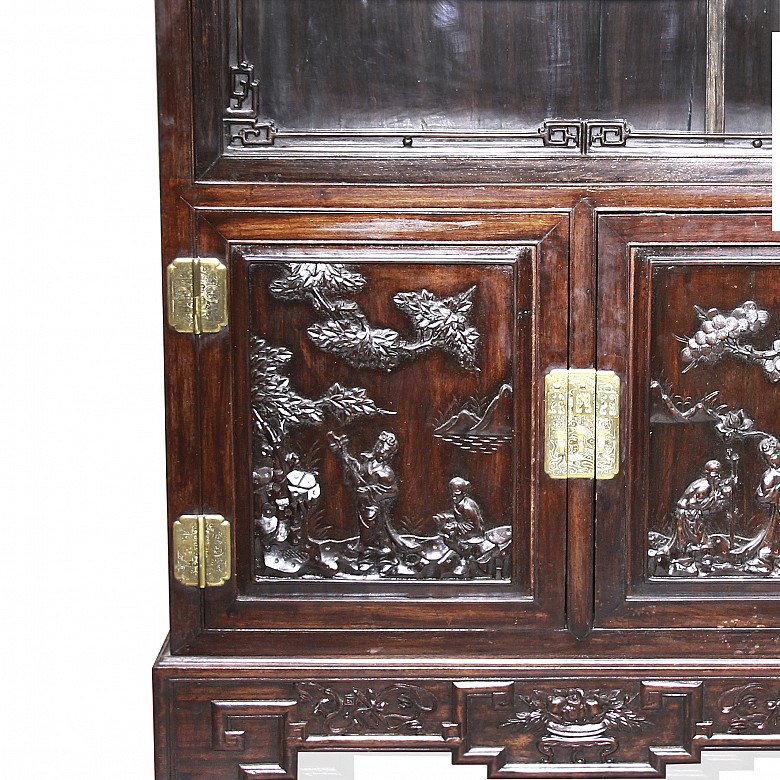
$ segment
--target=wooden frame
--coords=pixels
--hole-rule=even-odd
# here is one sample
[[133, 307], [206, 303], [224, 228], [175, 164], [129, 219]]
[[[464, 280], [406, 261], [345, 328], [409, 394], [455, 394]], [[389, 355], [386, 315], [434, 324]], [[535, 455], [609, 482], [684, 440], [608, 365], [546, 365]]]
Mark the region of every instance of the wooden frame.
[[[780, 679], [777, 578], [724, 583], [645, 582], [642, 510], [648, 412], [648, 269], [753, 255], [759, 265], [772, 243], [768, 157], [713, 148], [693, 157], [648, 154], [484, 156], [354, 154], [340, 147], [317, 159], [296, 154], [249, 159], [221, 154], [219, 106], [226, 105], [224, 4], [203, 0], [158, 0], [158, 27], [163, 269], [176, 257], [218, 257], [229, 269], [229, 325], [219, 333], [194, 336], [165, 327], [169, 529], [181, 514], [221, 513], [234, 525], [234, 577], [224, 586], [202, 590], [171, 581], [171, 633], [154, 671], [158, 780], [294, 777], [298, 750], [447, 750], [457, 762], [486, 764], [492, 777], [658, 777], [667, 763], [698, 761], [701, 749], [780, 746], [780, 725], [774, 715]], [[530, 389], [515, 418], [522, 433], [516, 461], [529, 465], [516, 486], [534, 510], [516, 523], [529, 567], [508, 584], [397, 583], [251, 583], [248, 544], [245, 339], [250, 327], [245, 256], [283, 259], [285, 251], [320, 251], [393, 264], [392, 253], [417, 247], [431, 258], [511, 250], [533, 270], [532, 317], [518, 306], [517, 330], [531, 334]], [[543, 376], [550, 368], [611, 368], [623, 379], [623, 470], [613, 481], [553, 481], [542, 472]], [[575, 735], [562, 707], [586, 730]]]

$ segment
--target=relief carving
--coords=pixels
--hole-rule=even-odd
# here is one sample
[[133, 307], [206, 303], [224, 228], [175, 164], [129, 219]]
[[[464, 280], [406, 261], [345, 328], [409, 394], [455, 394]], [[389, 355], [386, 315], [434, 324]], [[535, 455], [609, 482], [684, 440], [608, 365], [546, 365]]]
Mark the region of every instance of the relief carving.
[[421, 578], [502, 578], [510, 576], [511, 525], [505, 525], [485, 530], [481, 508], [473, 497], [470, 481], [456, 475], [449, 483], [450, 509], [432, 517], [437, 531], [431, 535], [400, 531], [394, 526], [393, 507], [399, 492], [399, 485], [391, 462], [398, 449], [397, 438], [391, 431], [382, 431], [371, 451], [352, 455], [347, 436], [329, 432], [330, 447], [342, 462], [345, 481], [353, 497], [357, 513], [358, 536], [339, 543], [331, 540], [320, 556], [332, 569], [351, 574], [395, 576], [411, 576]]
[[718, 708], [722, 714], [730, 717], [727, 727], [728, 733], [737, 734], [751, 734], [768, 732], [780, 730], [780, 690], [770, 688], [762, 684], [756, 683], [750, 683], [745, 685], [734, 687], [724, 692], [718, 700]]
[[369, 687], [360, 688], [352, 687], [345, 691], [338, 691], [335, 686], [325, 686], [311, 682], [296, 684], [301, 717], [309, 723], [309, 732], [333, 736], [371, 734], [418, 734], [427, 732], [436, 733], [436, 723], [425, 721], [426, 715], [434, 713], [438, 707], [437, 698], [429, 691], [418, 686], [402, 683], [389, 685], [377, 691]]
[[[408, 500], [395, 459], [403, 458], [394, 429], [381, 430], [372, 444], [365, 445], [365, 433], [349, 431], [361, 419], [396, 413], [380, 408], [363, 388], [333, 384], [317, 399], [305, 398], [292, 389], [285, 369], [293, 354], [283, 347], [271, 347], [262, 337], [252, 339], [250, 360], [251, 398], [254, 427], [253, 448], [255, 539], [255, 576], [357, 579], [508, 579], [511, 575], [512, 528], [490, 503], [492, 517], [485, 517], [478, 494], [461, 465], [449, 472], [449, 507], [428, 506], [400, 517], [396, 507]], [[475, 371], [480, 334], [470, 321], [477, 286], [441, 298], [426, 289], [393, 294], [393, 304], [410, 322], [409, 334], [372, 323], [355, 299], [369, 284], [357, 266], [331, 262], [273, 263], [273, 276], [263, 282], [273, 299], [310, 305], [320, 318], [305, 329], [316, 348], [339, 357], [351, 368], [392, 371], [435, 350], [452, 356], [462, 370]], [[433, 434], [471, 453], [491, 454], [513, 437], [512, 387], [503, 383], [489, 402], [471, 399], [439, 422]], [[295, 434], [303, 428], [320, 429], [322, 434]], [[342, 516], [330, 526], [326, 519], [341, 509]], [[343, 481], [339, 485], [334, 459], [339, 461]]]
[[272, 282], [269, 288], [272, 295], [278, 299], [287, 301], [304, 300], [325, 318], [308, 327], [307, 333], [314, 344], [323, 351], [338, 356], [348, 365], [357, 368], [393, 371], [403, 362], [414, 360], [436, 349], [455, 357], [462, 368], [475, 372], [479, 333], [470, 321], [475, 285], [453, 296], [438, 297], [426, 289], [398, 293], [392, 298], [395, 306], [409, 318], [414, 333], [410, 339], [393, 329], [372, 324], [360, 307], [351, 297], [365, 288], [367, 282], [364, 276], [340, 263], [284, 263], [282, 276]]
[[[343, 539], [333, 538], [330, 527], [323, 526], [321, 506], [327, 501], [319, 476], [322, 453], [316, 445], [304, 453], [295, 441], [294, 432], [302, 427], [323, 427], [329, 419], [347, 426], [360, 419], [395, 413], [379, 408], [363, 388], [333, 384], [319, 399], [304, 398], [294, 389], [285, 373], [293, 353], [282, 347], [272, 347], [264, 340], [253, 336], [250, 355], [251, 401], [254, 426], [255, 565], [257, 576], [382, 577], [433, 579], [509, 578], [510, 574], [511, 524], [487, 527], [469, 481], [458, 475], [449, 481], [451, 507], [425, 521], [395, 520], [393, 511], [401, 486], [391, 463], [399, 448], [394, 432], [382, 431], [370, 451], [353, 454], [347, 434], [328, 429], [326, 436], [330, 449], [341, 462], [346, 486], [353, 497], [356, 515], [355, 534]], [[434, 525], [435, 533], [423, 535], [415, 531], [424, 525]]]
[[[672, 530], [665, 532], [650, 530], [648, 568], [651, 576], [701, 577], [735, 575], [780, 576], [780, 441], [773, 435], [756, 427], [751, 415], [742, 409], [732, 409], [724, 404], [717, 404], [718, 392], [712, 392], [696, 403], [674, 396], [656, 381], [650, 383], [662, 402], [662, 411], [656, 412], [653, 421], [711, 424], [725, 445], [723, 456], [709, 459], [679, 497], [673, 510]], [[747, 448], [751, 443], [756, 447], [763, 466], [762, 474], [741, 474], [741, 458], [735, 447]], [[748, 490], [752, 478], [753, 501], [759, 513], [752, 519], [755, 530], [746, 532], [746, 523], [740, 511], [742, 491]]]
[[336, 382], [318, 399], [305, 398], [295, 391], [285, 373], [287, 365], [292, 358], [292, 353], [283, 347], [272, 347], [263, 339], [252, 337], [250, 354], [251, 404], [254, 426], [255, 450], [253, 476], [256, 515], [255, 528], [258, 568], [286, 574], [299, 574], [316, 563], [316, 548], [311, 539], [312, 525], [322, 492], [318, 474], [319, 452], [315, 449], [304, 453], [299, 450], [291, 434], [297, 428], [323, 426], [328, 418], [346, 425], [360, 418], [394, 414], [378, 407], [362, 387], [346, 388]]
[[465, 401], [455, 401], [440, 415], [435, 425], [434, 436], [459, 448], [472, 453], [491, 454], [512, 440], [512, 386], [506, 383], [501, 385], [495, 396], [489, 399], [470, 398]]
[[647, 723], [646, 718], [636, 713], [630, 706], [637, 698], [638, 694], [626, 694], [619, 689], [611, 690], [574, 688], [562, 689], [555, 688], [549, 694], [536, 689], [529, 695], [520, 695], [519, 700], [526, 707], [499, 726], [503, 728], [514, 728], [533, 731], [542, 734], [535, 744], [545, 763], [556, 761], [556, 749], [561, 748], [569, 753], [570, 762], [585, 763], [586, 750], [593, 749], [601, 762], [609, 762], [611, 757], [619, 748], [619, 743], [613, 732], [626, 731], [640, 731]]
[[686, 345], [681, 352], [681, 359], [687, 364], [682, 373], [702, 365], [714, 365], [729, 356], [761, 367], [766, 377], [773, 383], [780, 381], [780, 339], [774, 340], [770, 348], [760, 349], [747, 341], [763, 331], [770, 318], [769, 312], [760, 308], [756, 302], [749, 300], [727, 313], [721, 313], [716, 307], [705, 310], [698, 306], [694, 307], [701, 322], [698, 331], [690, 338], [677, 338]]

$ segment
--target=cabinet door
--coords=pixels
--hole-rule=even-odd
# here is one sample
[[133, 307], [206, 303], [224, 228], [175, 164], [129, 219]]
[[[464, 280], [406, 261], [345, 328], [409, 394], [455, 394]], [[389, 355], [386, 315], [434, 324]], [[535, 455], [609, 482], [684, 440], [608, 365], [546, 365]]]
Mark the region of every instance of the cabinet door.
[[776, 626], [780, 610], [780, 425], [780, 247], [771, 243], [770, 220], [766, 212], [713, 214], [605, 215], [599, 220], [598, 367], [615, 370], [623, 380], [623, 469], [616, 479], [597, 483], [596, 624], [605, 627], [683, 627], [743, 628]]
[[198, 336], [199, 415], [202, 441], [201, 512], [223, 514], [232, 525], [234, 574], [228, 584], [200, 591], [172, 582], [179, 645], [200, 652], [272, 654], [309, 651], [407, 653], [446, 652], [457, 635], [459, 652], [469, 652], [498, 630], [508, 649], [517, 645], [512, 632], [564, 626], [565, 485], [540, 474], [540, 415], [544, 372], [566, 364], [568, 217], [562, 214], [482, 213], [287, 215], [203, 210], [197, 220], [197, 254], [225, 262], [229, 276], [229, 325], [219, 333]]

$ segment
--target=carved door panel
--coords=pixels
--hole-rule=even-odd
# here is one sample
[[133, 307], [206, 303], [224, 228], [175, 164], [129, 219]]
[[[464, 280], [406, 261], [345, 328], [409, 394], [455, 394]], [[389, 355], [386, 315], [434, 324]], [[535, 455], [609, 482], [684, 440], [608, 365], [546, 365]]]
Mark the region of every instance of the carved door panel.
[[780, 603], [780, 397], [780, 246], [771, 244], [770, 217], [764, 213], [603, 216], [599, 219], [598, 367], [615, 370], [623, 379], [623, 469], [616, 479], [597, 483], [596, 624], [605, 627], [661, 626], [739, 628], [759, 627], [777, 621]]
[[401, 217], [385, 214], [260, 216], [256, 213], [202, 210], [197, 221], [197, 255], [217, 258], [229, 268], [229, 325], [219, 333], [199, 336], [199, 405], [202, 434], [202, 513], [222, 513], [232, 525], [234, 574], [228, 583], [198, 593], [174, 582], [174, 598], [181, 606], [180, 641], [201, 652], [285, 653], [287, 635], [301, 653], [329, 645], [353, 650], [446, 647], [454, 632], [464, 631], [463, 643], [478, 641], [480, 631], [563, 625], [566, 485], [539, 475], [540, 417], [543, 373], [566, 364], [568, 218], [561, 214], [436, 214]]

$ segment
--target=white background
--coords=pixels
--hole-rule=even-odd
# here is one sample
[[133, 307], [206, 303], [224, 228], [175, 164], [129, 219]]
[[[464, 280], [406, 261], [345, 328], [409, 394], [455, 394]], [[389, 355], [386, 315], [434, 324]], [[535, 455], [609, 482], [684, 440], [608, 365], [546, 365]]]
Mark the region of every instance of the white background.
[[[40, 0], [16, 3], [5, 0], [0, 11], [0, 96], [2, 102], [0, 200], [3, 341], [0, 367], [2, 539], [2, 685], [0, 689], [0, 774], [9, 779], [53, 777], [63, 780], [151, 780], [153, 772], [150, 669], [167, 627], [167, 603], [160, 275], [153, 5], [151, 0], [129, 2]], [[362, 778], [485, 777], [484, 767], [449, 767], [447, 755], [430, 758], [360, 756], [356, 776]], [[778, 778], [777, 764], [747, 777]]]

